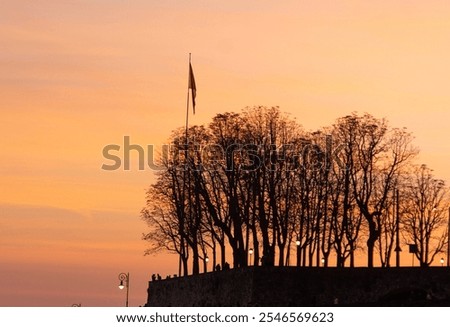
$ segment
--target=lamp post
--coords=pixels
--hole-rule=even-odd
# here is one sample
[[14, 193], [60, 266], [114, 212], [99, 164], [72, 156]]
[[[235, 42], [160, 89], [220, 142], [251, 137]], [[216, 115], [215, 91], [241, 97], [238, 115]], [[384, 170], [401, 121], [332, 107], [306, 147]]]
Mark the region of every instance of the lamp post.
[[444, 264], [444, 258], [441, 258], [440, 261], [442, 267]]
[[207, 267], [209, 260], [208, 254], [207, 256], [206, 254], [205, 261], [205, 272], [207, 272]]
[[248, 252], [249, 252], [250, 260], [250, 265], [252, 265], [252, 258], [253, 252], [253, 248], [250, 248]]
[[325, 265], [325, 258], [322, 257], [321, 261], [323, 268]]
[[[129, 297], [129, 291], [130, 277], [129, 272], [127, 273], [120, 273], [118, 276], [120, 283], [118, 287], [122, 290], [125, 286], [127, 291], [126, 294], [126, 307], [128, 307]], [[124, 286], [124, 282], [125, 280], [125, 284]]]
[[301, 255], [300, 252], [300, 243], [301, 243], [299, 239], [297, 238], [296, 242], [295, 243], [297, 248], [296, 255], [297, 263], [296, 263], [299, 268], [300, 265], [300, 258], [301, 260], [300, 255]]
[[396, 190], [395, 197], [396, 195], [396, 210], [395, 208], [396, 214], [396, 221], [395, 225], [396, 239], [396, 246], [394, 250], [396, 253], [396, 267], [400, 267], [400, 252], [402, 251], [400, 245], [400, 229], [399, 224], [400, 226], [400, 222], [399, 195], [399, 190]]

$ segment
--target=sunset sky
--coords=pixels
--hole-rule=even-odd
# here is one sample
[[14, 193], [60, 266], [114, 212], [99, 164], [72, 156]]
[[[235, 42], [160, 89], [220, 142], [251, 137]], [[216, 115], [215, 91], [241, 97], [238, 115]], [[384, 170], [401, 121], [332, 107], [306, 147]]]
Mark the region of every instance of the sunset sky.
[[450, 2], [446, 0], [368, 1], [230, 0], [226, 1], [124, 0], [19, 0], [0, 2], [0, 282], [0, 306], [69, 306], [77, 302], [87, 306], [124, 306], [126, 294], [117, 288], [119, 272], [130, 272], [130, 306], [145, 304], [147, 283], [152, 273], [177, 274], [177, 258], [171, 255], [143, 256], [146, 246], [140, 237], [147, 227], [138, 215], [145, 203], [145, 190], [154, 179], [152, 170], [137, 171], [137, 162], [132, 162], [132, 171], [105, 171], [100, 168], [106, 161], [102, 156], [102, 148], [109, 144], [123, 145], [123, 136], [130, 136], [131, 143], [160, 145], [167, 140], [172, 130], [184, 125], [188, 71], [188, 55], [190, 51], [197, 85], [196, 115], [189, 118], [192, 124], [208, 123], [215, 114], [255, 105], [280, 106], [308, 130], [332, 124], [335, 119], [355, 111], [387, 118], [394, 127], [407, 127], [415, 136], [415, 145], [422, 149], [418, 162], [428, 164], [438, 177], [450, 181], [450, 58]]

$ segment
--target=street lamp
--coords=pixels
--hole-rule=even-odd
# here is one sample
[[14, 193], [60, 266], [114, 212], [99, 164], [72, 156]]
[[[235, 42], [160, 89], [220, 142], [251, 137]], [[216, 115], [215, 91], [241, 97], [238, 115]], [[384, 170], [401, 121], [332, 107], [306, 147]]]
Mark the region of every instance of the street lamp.
[[442, 267], [444, 264], [444, 258], [441, 258], [440, 261]]
[[[118, 287], [122, 290], [123, 289], [126, 287], [127, 290], [126, 295], [126, 307], [128, 307], [129, 297], [129, 291], [130, 277], [129, 272], [127, 273], [120, 273], [118, 276], [120, 283]], [[124, 286], [124, 282], [125, 280], [125, 284]]]
[[252, 258], [253, 252], [253, 248], [251, 248], [249, 249], [250, 261], [250, 265], [252, 265]]
[[400, 209], [399, 194], [399, 190], [397, 189], [395, 193], [396, 199], [395, 201], [396, 203], [395, 209], [396, 215], [395, 231], [396, 237], [396, 245], [394, 250], [396, 253], [396, 267], [400, 267], [400, 252], [402, 251], [400, 245]]
[[207, 256], [206, 254], [205, 261], [205, 272], [207, 272], [207, 267], [209, 260], [208, 254]]
[[323, 267], [325, 264], [325, 258], [322, 258], [321, 261]]

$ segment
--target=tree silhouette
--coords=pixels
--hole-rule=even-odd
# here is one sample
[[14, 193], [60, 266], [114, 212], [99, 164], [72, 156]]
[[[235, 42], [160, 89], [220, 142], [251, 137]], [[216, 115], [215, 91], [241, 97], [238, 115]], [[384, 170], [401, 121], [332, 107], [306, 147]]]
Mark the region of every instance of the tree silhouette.
[[171, 150], [161, 160], [165, 170], [157, 172], [157, 180], [147, 191], [147, 206], [142, 210], [142, 218], [150, 225], [150, 231], [143, 238], [150, 242], [148, 254], [163, 249], [177, 253], [180, 258], [180, 274], [200, 273], [202, 263], [206, 272], [206, 258], [212, 258], [212, 265], [226, 266], [227, 251], [232, 251], [232, 267], [246, 267], [249, 263], [249, 250], [252, 265], [267, 265], [328, 266], [333, 255], [338, 267], [355, 266], [355, 253], [366, 244], [368, 267], [374, 267], [374, 254], [377, 250], [382, 267], [389, 266], [397, 227], [394, 196], [396, 190], [401, 190], [402, 232], [406, 240], [420, 246], [417, 255], [423, 267], [427, 266], [444, 247], [446, 234], [441, 234], [444, 222], [444, 208], [447, 203], [447, 193], [443, 182], [435, 179], [427, 168], [421, 168], [411, 175], [412, 160], [418, 152], [412, 145], [412, 136], [404, 129], [391, 128], [385, 119], [378, 119], [368, 114], [361, 115], [353, 114], [337, 119], [334, 125], [308, 133], [293, 119], [276, 107], [263, 107], [246, 108], [240, 113], [225, 113], [216, 115], [208, 126], [191, 126], [187, 136], [182, 129], [176, 130], [170, 138]]
[[444, 229], [448, 221], [446, 216], [448, 205], [447, 195], [448, 191], [443, 180], [435, 179], [431, 170], [425, 165], [421, 165], [420, 167], [416, 167], [413, 172], [408, 178], [405, 190], [407, 199], [403, 222], [404, 226], [403, 233], [408, 242], [417, 245], [417, 250], [415, 254], [422, 267], [429, 266], [433, 261], [436, 255], [441, 252], [447, 244], [447, 236], [448, 230]]

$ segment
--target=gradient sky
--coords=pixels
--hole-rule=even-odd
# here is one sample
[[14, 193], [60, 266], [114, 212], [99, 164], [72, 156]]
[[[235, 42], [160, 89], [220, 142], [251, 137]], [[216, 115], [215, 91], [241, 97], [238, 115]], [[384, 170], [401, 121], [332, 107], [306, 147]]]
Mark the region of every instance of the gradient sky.
[[308, 130], [331, 124], [338, 117], [356, 111], [386, 118], [396, 127], [407, 127], [416, 137], [415, 143], [422, 151], [418, 162], [428, 164], [440, 178], [449, 180], [450, 138], [450, 2], [442, 0], [374, 1], [259, 1], [91, 0], [0, 1], [0, 281], [0, 306], [69, 306], [76, 302], [86, 306], [122, 306], [126, 295], [117, 288], [119, 272], [131, 273], [130, 306], [145, 304], [147, 283], [151, 273], [172, 274], [177, 272], [177, 258], [169, 255], [143, 256], [146, 245], [140, 238], [146, 227], [138, 215], [145, 202], [145, 190], [154, 178], [152, 170], [136, 171], [137, 163], [131, 171], [102, 171], [102, 148], [108, 144], [123, 144], [123, 136], [128, 135], [133, 143], [161, 145], [169, 136], [170, 131], [184, 124], [189, 51], [191, 55], [197, 86], [197, 114], [190, 119], [195, 124], [207, 123], [216, 113], [257, 105], [277, 105], [297, 119]]

